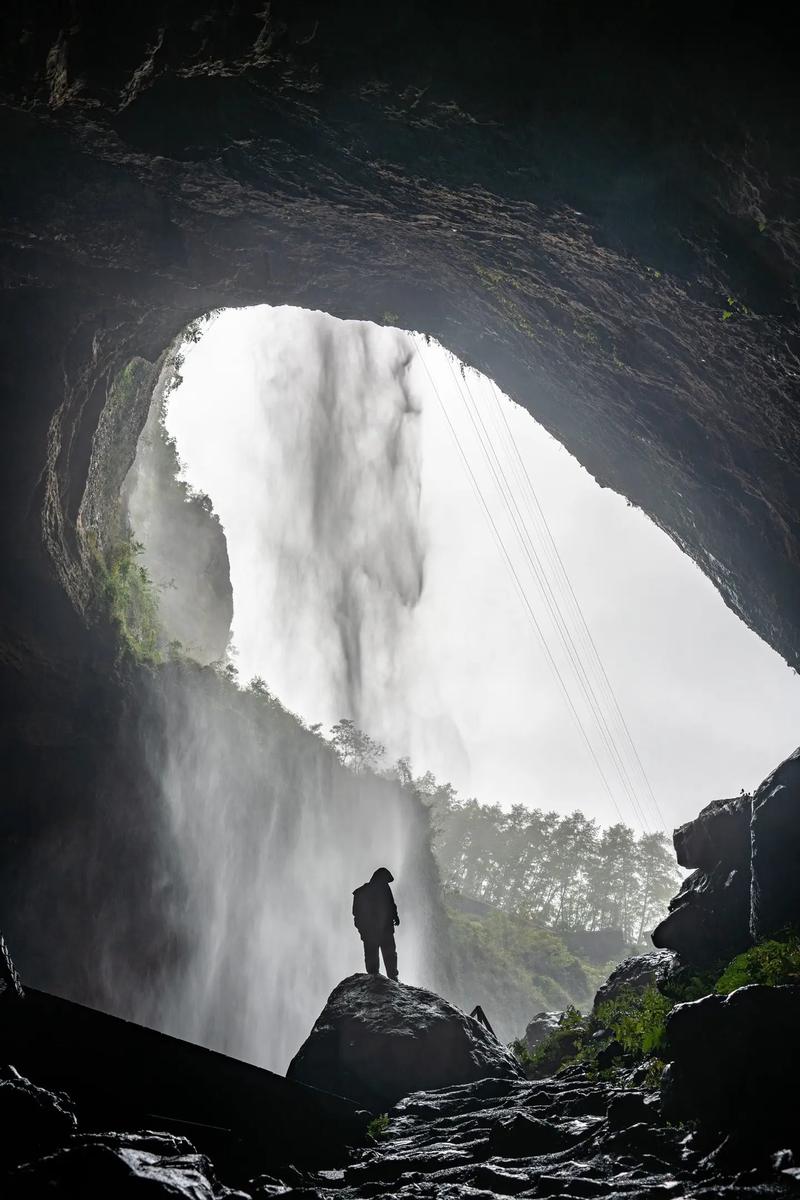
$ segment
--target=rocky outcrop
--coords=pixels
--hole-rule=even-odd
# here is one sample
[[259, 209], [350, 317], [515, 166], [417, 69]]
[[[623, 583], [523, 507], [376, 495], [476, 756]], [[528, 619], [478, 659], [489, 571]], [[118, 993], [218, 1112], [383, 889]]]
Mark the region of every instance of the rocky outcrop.
[[751, 796], [744, 794], [734, 798], [713, 801], [702, 810], [695, 819], [674, 830], [673, 839], [678, 864], [686, 868], [712, 871], [719, 862], [724, 862], [734, 869], [746, 868], [749, 864], [750, 854], [750, 832]]
[[778, 932], [787, 926], [800, 924], [800, 748], [761, 783], [753, 798], [751, 832], [752, 858], [752, 882], [750, 924], [752, 936], [757, 939]]
[[169, 361], [161, 373], [147, 420], [138, 440], [136, 456], [124, 482], [121, 495], [123, 507], [136, 540], [142, 544], [141, 562], [158, 590], [158, 617], [168, 643], [179, 642], [184, 652], [203, 665], [223, 659], [229, 642], [233, 612], [233, 600], [226, 537], [209, 497], [194, 492], [179, 478], [180, 466], [175, 443], [169, 436], [163, 422], [166, 386], [174, 369]]
[[430, 991], [389, 981], [385, 976], [360, 974], [347, 978], [334, 989], [309, 1036], [292, 1061], [286, 1074], [289, 1079], [349, 1098], [376, 1112], [382, 1112], [412, 1092], [490, 1078], [511, 1081], [522, 1078], [522, 1071], [509, 1051], [481, 1024]]
[[661, 950], [627, 959], [614, 970], [606, 981], [598, 990], [594, 999], [593, 1009], [594, 1013], [601, 1005], [618, 998], [623, 991], [632, 990], [640, 993], [650, 986], [664, 982], [676, 964], [677, 956], [669, 951]]
[[670, 902], [668, 916], [653, 930], [652, 941], [656, 947], [676, 952], [686, 964], [702, 969], [723, 963], [750, 945], [749, 923], [750, 903], [750, 868], [733, 868], [721, 861], [710, 871], [696, 871], [685, 879], [676, 897]]
[[4, 1194], [10, 1200], [37, 1200], [44, 1195], [65, 1199], [78, 1196], [112, 1197], [116, 1200], [138, 1200], [143, 1196], [179, 1200], [247, 1200], [248, 1194], [225, 1186], [220, 1183], [208, 1158], [197, 1153], [187, 1138], [146, 1131], [141, 1133], [84, 1135], [74, 1139], [55, 1153], [21, 1166], [9, 1176]]
[[767, 1142], [776, 1148], [783, 1141], [797, 1149], [797, 1107], [791, 1098], [800, 1069], [800, 986], [775, 986], [749, 985], [726, 996], [710, 995], [698, 1001], [675, 1006], [667, 1021], [667, 1051], [670, 1061], [662, 1083], [664, 1116], [673, 1121], [699, 1121], [703, 1127], [738, 1133], [749, 1141]]
[[77, 1120], [72, 1102], [66, 1094], [47, 1090], [33, 1084], [12, 1066], [0, 1067], [0, 1138], [4, 1147], [3, 1156], [5, 1166], [23, 1162], [48, 1152], [64, 1143], [77, 1129]]
[[712, 802], [695, 819], [674, 831], [674, 844], [679, 864], [696, 868], [684, 881], [676, 897], [670, 902], [668, 915], [655, 929], [651, 938], [657, 947], [675, 951], [688, 966], [703, 969], [720, 965], [747, 948], [754, 940], [772, 935], [800, 921], [800, 749], [768, 776], [752, 796], [746, 795]]

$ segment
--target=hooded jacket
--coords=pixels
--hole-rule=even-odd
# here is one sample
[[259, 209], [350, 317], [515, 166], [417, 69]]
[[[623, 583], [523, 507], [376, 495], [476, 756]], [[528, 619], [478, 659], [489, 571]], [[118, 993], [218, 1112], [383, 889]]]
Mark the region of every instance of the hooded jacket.
[[390, 885], [394, 878], [386, 867], [381, 867], [374, 872], [369, 882], [354, 890], [352, 911], [355, 925], [362, 937], [378, 939], [392, 931], [393, 927], [399, 924], [399, 917]]

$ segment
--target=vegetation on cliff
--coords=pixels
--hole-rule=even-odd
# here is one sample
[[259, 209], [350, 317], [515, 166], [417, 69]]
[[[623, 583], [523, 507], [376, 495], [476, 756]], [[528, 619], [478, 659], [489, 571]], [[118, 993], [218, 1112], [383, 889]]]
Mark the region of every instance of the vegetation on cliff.
[[663, 1069], [667, 1043], [667, 1019], [675, 1006], [714, 993], [726, 995], [739, 988], [752, 984], [775, 986], [800, 982], [800, 936], [795, 930], [787, 930], [777, 938], [761, 941], [726, 964], [720, 964], [704, 973], [679, 971], [659, 984], [652, 984], [643, 990], [627, 987], [584, 1017], [572, 1006], [563, 1012], [555, 1028], [531, 1051], [521, 1039], [512, 1043], [515, 1053], [533, 1078], [576, 1064], [582, 1064], [592, 1073], [601, 1075], [617, 1066], [646, 1065], [649, 1078], [654, 1079]]

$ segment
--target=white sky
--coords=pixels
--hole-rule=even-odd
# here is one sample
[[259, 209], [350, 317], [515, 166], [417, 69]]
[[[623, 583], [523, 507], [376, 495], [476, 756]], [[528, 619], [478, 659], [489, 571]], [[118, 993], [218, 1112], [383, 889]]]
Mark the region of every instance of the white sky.
[[[414, 427], [420, 453], [419, 531], [425, 551], [424, 584], [418, 603], [386, 626], [378, 612], [363, 639], [366, 709], [360, 720], [396, 756], [409, 753], [418, 774], [427, 769], [482, 801], [584, 811], [606, 825], [620, 818], [642, 827], [577, 683], [485, 458], [467, 407], [474, 401], [539, 555], [550, 553], [529, 517], [529, 497], [504, 421], [509, 425], [668, 827], [689, 819], [708, 801], [754, 787], [800, 741], [800, 679], [727, 609], [711, 583], [648, 518], [594, 479], [524, 411], [471, 371], [464, 380], [443, 349], [418, 339], [406, 380], [421, 414]], [[297, 512], [309, 503], [301, 475], [303, 412], [320, 409], [321, 354], [335, 358], [336, 405], [369, 404], [389, 413], [398, 393], [389, 368], [407, 344], [404, 334], [300, 310], [260, 308], [224, 312], [186, 354], [182, 384], [171, 397], [168, 418], [190, 484], [210, 494], [227, 536], [234, 593], [234, 637], [242, 681], [261, 674], [288, 706], [312, 723], [348, 716], [325, 622], [326, 592], [310, 597], [311, 560], [303, 567]], [[611, 787], [609, 795], [569, 712], [442, 412], [443, 403]], [[352, 519], [366, 530], [361, 554], [381, 553], [391, 529], [362, 491], [354, 491]], [[609, 703], [603, 703], [648, 827], [661, 825]], [[364, 444], [363, 429], [348, 451]], [[351, 500], [337, 487], [337, 503]]]

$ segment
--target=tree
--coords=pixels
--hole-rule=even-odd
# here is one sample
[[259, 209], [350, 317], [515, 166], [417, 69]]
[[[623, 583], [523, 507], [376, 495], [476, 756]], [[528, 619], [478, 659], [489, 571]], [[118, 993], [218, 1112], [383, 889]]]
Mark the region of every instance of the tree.
[[642, 834], [637, 845], [637, 869], [641, 890], [639, 904], [638, 941], [642, 941], [645, 931], [650, 931], [657, 920], [664, 912], [675, 890], [680, 876], [668, 838], [662, 831], [649, 834]]
[[331, 728], [330, 743], [341, 763], [356, 774], [377, 770], [385, 754], [385, 747], [363, 731], [357, 728], [351, 719], [342, 718]]

